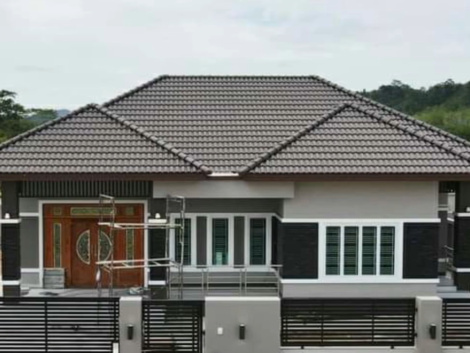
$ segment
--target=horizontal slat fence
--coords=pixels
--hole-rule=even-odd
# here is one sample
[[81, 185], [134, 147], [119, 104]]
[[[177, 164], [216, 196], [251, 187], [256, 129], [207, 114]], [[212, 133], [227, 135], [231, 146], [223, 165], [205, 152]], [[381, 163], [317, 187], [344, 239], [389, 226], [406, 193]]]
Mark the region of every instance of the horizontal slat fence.
[[467, 298], [463, 299], [447, 299], [443, 299], [442, 344], [445, 346], [470, 346], [470, 299]]
[[38, 352], [53, 353], [66, 352], [109, 353], [113, 352], [113, 343], [119, 341], [119, 298], [31, 298], [27, 297], [17, 298], [11, 298], [0, 298], [0, 352]]
[[143, 352], [158, 352], [167, 353], [174, 352], [201, 353], [203, 348], [203, 324], [202, 326], [204, 303], [201, 301], [184, 301], [150, 300], [143, 302], [143, 311], [142, 315], [143, 321]]
[[386, 346], [390, 347], [403, 346], [413, 346], [415, 338], [415, 299], [283, 299], [281, 309], [282, 320], [281, 333], [281, 346], [288, 347], [331, 346]]

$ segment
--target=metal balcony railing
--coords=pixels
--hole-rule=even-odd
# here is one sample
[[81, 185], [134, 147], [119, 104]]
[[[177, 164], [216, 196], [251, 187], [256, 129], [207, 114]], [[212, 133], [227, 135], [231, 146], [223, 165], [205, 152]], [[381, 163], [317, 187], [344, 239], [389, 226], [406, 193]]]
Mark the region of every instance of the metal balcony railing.
[[247, 296], [252, 295], [280, 295], [281, 289], [281, 277], [282, 265], [270, 265], [266, 266], [248, 265], [220, 266], [215, 265], [211, 266], [181, 267], [170, 269], [168, 273], [168, 295], [182, 300], [188, 292], [198, 293], [202, 296], [219, 294]]

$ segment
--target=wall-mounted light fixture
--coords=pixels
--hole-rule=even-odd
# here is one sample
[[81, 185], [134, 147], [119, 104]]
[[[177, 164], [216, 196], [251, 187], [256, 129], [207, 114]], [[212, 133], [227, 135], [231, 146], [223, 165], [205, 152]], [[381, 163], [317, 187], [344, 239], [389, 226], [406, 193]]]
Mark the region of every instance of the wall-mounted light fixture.
[[239, 339], [241, 340], [245, 340], [246, 332], [246, 328], [245, 324], [240, 324], [239, 327]]
[[428, 328], [430, 337], [431, 339], [435, 340], [437, 335], [437, 328], [435, 324], [430, 324]]
[[134, 336], [134, 325], [130, 324], [128, 324], [127, 327], [127, 339], [129, 340], [133, 340]]

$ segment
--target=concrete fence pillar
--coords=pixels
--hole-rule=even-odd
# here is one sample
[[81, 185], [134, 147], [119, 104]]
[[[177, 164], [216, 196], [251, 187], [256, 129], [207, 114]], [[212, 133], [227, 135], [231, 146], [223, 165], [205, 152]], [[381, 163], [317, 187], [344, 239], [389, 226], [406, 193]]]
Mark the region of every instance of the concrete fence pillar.
[[280, 328], [281, 324], [280, 299], [276, 297], [206, 297], [205, 308], [205, 353], [278, 353], [280, 350]]
[[[416, 343], [417, 353], [443, 353], [442, 344], [442, 299], [438, 297], [425, 296], [427, 297], [417, 297], [416, 300], [417, 309], [416, 324], [416, 330], [417, 334]], [[435, 338], [433, 338], [433, 332], [435, 329]]]
[[134, 296], [136, 297], [122, 297], [120, 300], [119, 328], [120, 332], [119, 353], [140, 353], [142, 349], [142, 297]]

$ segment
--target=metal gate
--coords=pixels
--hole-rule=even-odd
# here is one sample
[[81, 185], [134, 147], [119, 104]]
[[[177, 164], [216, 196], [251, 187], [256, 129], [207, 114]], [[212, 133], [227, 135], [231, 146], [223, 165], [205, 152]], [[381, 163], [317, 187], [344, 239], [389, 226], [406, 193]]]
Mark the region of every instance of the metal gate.
[[8, 298], [0, 298], [0, 352], [46, 352], [82, 352], [113, 353], [113, 343], [119, 342], [119, 298], [32, 298], [24, 297], [18, 298], [10, 297]]
[[147, 353], [154, 352], [173, 352], [196, 353], [202, 353], [203, 341], [203, 325], [204, 305], [202, 301], [186, 301], [150, 300], [143, 302], [142, 308], [143, 328], [143, 344], [142, 351]]

